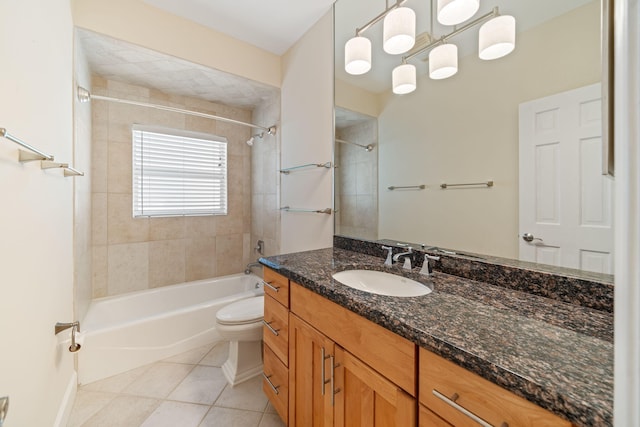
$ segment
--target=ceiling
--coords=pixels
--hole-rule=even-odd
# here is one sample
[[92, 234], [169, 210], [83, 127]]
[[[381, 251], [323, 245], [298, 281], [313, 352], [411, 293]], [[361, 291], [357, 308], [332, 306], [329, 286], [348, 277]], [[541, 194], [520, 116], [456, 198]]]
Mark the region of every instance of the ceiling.
[[228, 35], [278, 55], [282, 55], [297, 41], [302, 37], [310, 27], [329, 11], [335, 0], [235, 0], [231, 1], [213, 0], [142, 0], [146, 3]]

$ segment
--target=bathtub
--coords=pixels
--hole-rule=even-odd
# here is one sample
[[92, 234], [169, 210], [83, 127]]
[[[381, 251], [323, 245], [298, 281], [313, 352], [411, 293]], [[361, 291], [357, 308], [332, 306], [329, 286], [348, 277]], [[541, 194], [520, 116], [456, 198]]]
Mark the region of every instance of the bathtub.
[[86, 384], [220, 340], [215, 325], [215, 318], [218, 310], [231, 302], [263, 294], [260, 277], [253, 275], [241, 274], [233, 275], [163, 287], [93, 300], [81, 325], [80, 341], [83, 345], [78, 353], [78, 383]]

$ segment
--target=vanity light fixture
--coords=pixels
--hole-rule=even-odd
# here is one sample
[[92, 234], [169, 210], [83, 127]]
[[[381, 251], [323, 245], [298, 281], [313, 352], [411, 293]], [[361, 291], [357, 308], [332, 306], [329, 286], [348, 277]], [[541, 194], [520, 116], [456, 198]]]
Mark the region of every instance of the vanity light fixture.
[[[442, 79], [453, 76], [458, 71], [457, 46], [447, 43], [450, 39], [461, 33], [483, 23], [479, 35], [479, 58], [486, 60], [498, 59], [510, 53], [515, 47], [515, 17], [506, 15], [500, 16], [498, 7], [494, 7], [492, 11], [413, 52], [402, 58], [402, 64], [394, 69], [392, 77], [393, 85], [393, 92], [397, 94], [406, 94], [415, 90], [415, 68], [405, 67], [410, 60], [429, 51], [429, 74], [432, 79]], [[402, 81], [413, 81], [413, 89], [408, 85], [402, 85], [401, 80], [395, 76], [396, 71], [402, 67]], [[396, 91], [396, 86], [404, 88]], [[414, 72], [413, 76], [409, 76], [410, 72]]]
[[479, 0], [438, 0], [437, 5], [437, 19], [441, 24], [449, 26], [457, 25], [471, 18], [479, 9]]
[[348, 74], [357, 75], [363, 74], [370, 70], [371, 66], [371, 41], [361, 35], [364, 32], [379, 21], [384, 19], [383, 26], [383, 48], [387, 53], [394, 54], [401, 54], [410, 50], [415, 45], [415, 33], [416, 21], [415, 12], [411, 9], [401, 6], [408, 0], [398, 0], [395, 4], [387, 7], [384, 11], [360, 28], [356, 28], [355, 37], [351, 38], [345, 45], [345, 69]]

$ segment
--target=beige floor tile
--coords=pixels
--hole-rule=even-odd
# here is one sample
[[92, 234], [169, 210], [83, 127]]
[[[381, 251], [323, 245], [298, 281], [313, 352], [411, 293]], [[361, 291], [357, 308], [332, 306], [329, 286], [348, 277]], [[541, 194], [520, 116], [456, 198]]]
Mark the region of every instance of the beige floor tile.
[[206, 356], [199, 362], [201, 365], [214, 366], [221, 367], [228, 357], [229, 343], [227, 342], [220, 342], [214, 346]]
[[261, 412], [265, 410], [268, 400], [262, 389], [262, 377], [259, 376], [233, 387], [226, 387], [216, 402], [215, 406]]
[[208, 406], [179, 402], [165, 401], [145, 420], [141, 427], [197, 427], [200, 423], [207, 412], [210, 408]]
[[86, 422], [81, 427], [139, 427], [157, 407], [160, 403], [160, 400], [134, 396], [119, 396], [114, 399]]
[[201, 404], [212, 405], [217, 398], [221, 394], [227, 383], [221, 368], [206, 366], [196, 366], [189, 374], [176, 388], [169, 396], [168, 399]]
[[154, 364], [142, 375], [123, 390], [123, 393], [158, 398], [166, 398], [175, 388], [189, 373], [193, 369], [194, 365], [181, 364], [173, 363], [159, 362]]
[[272, 402], [268, 402], [267, 406], [265, 410], [265, 412], [275, 414], [277, 414], [277, 412], [275, 408], [271, 403]]
[[152, 365], [146, 365], [141, 367], [110, 377], [81, 386], [81, 390], [86, 390], [107, 392], [120, 393], [129, 385], [147, 371]]
[[284, 423], [281, 419], [278, 414], [268, 413], [264, 413], [264, 414], [261, 421], [259, 425], [259, 427], [285, 427]]
[[194, 364], [198, 364], [202, 359], [212, 348], [214, 344], [207, 344], [207, 345], [200, 347], [194, 349], [177, 355], [166, 359], [163, 361], [174, 363]]
[[78, 390], [67, 427], [79, 427], [113, 400], [117, 395], [112, 393], [108, 393], [95, 391], [82, 390]]
[[263, 413], [227, 408], [213, 407], [202, 422], [199, 427], [258, 427], [260, 421]]

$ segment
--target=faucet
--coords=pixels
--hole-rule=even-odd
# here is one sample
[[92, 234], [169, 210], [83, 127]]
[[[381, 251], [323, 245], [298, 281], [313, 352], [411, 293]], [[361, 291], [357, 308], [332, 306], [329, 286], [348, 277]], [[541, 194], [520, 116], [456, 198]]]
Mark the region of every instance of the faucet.
[[392, 254], [393, 248], [389, 246], [382, 246], [382, 250], [383, 249], [388, 251], [386, 259], [384, 263], [385, 266], [391, 266], [393, 263], [392, 258], [393, 252]]
[[244, 274], [248, 275], [252, 273], [252, 272], [251, 268], [260, 266], [262, 265], [258, 262], [254, 262], [247, 264], [247, 265], [244, 271]]
[[440, 260], [440, 256], [433, 256], [425, 253], [424, 257], [424, 261], [421, 269], [419, 273], [423, 275], [429, 276], [432, 272], [429, 265], [429, 260], [432, 260], [436, 261]]
[[411, 270], [411, 261], [410, 257], [406, 257], [406, 255], [408, 255], [412, 254], [412, 249], [413, 248], [409, 247], [407, 252], [397, 254], [393, 257], [393, 261], [398, 261], [400, 256], [405, 256], [403, 267], [404, 269]]

